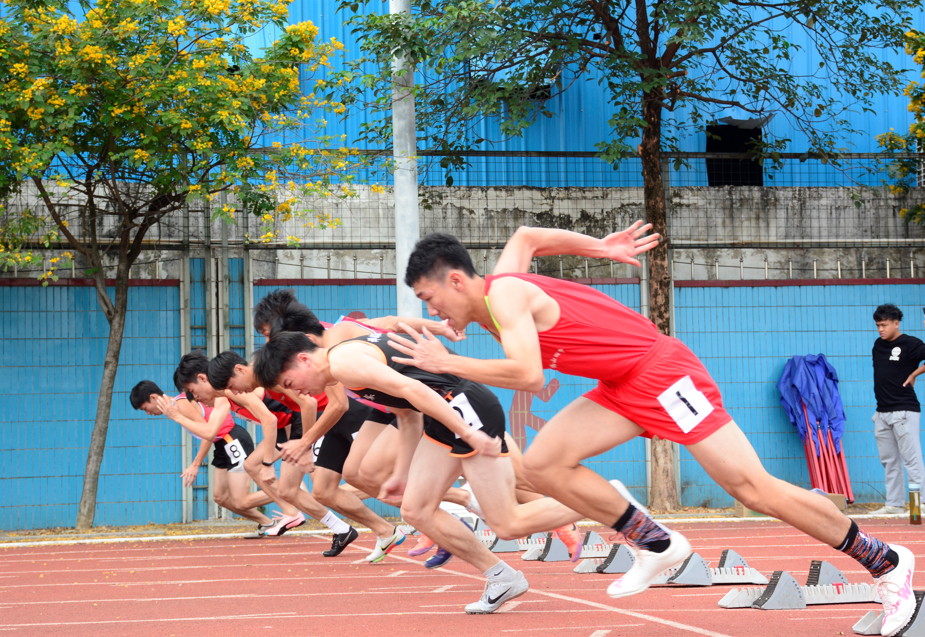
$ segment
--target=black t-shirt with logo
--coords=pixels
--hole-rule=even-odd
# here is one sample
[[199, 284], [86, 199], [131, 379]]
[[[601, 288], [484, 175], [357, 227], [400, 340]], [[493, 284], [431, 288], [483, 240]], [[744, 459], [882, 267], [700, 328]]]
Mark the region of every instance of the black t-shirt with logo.
[[920, 405], [913, 387], [903, 385], [908, 376], [918, 368], [920, 363], [925, 357], [925, 343], [916, 337], [903, 334], [891, 342], [878, 337], [873, 346], [872, 353], [874, 373], [874, 388], [878, 411], [883, 413], [901, 411], [920, 412]]

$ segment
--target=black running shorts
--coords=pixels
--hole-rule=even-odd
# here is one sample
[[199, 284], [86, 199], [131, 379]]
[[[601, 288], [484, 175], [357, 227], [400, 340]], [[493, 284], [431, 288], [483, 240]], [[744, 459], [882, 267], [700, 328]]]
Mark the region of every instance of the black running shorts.
[[348, 409], [337, 422], [323, 437], [320, 442], [315, 461], [316, 466], [331, 470], [342, 475], [344, 465], [350, 451], [352, 443], [365, 421], [369, 420], [370, 412], [374, 411], [371, 407], [348, 397]]
[[225, 436], [214, 442], [213, 457], [211, 465], [217, 469], [224, 469], [232, 471], [243, 471], [243, 460], [252, 453], [255, 447], [253, 440], [247, 431], [239, 425], [235, 425]]
[[[491, 437], [501, 437], [501, 456], [507, 456], [508, 450], [504, 439], [505, 429], [505, 413], [496, 396], [486, 386], [462, 380], [448, 402], [470, 427], [478, 429]], [[471, 447], [456, 436], [451, 430], [431, 417], [424, 415], [424, 435], [434, 442], [447, 448], [452, 457], [469, 457], [476, 453]]]
[[293, 412], [291, 416], [289, 427], [289, 431], [288, 435], [285, 427], [277, 429], [277, 438], [276, 442], [277, 448], [281, 448], [281, 445], [291, 440], [297, 440], [303, 437], [301, 414], [297, 412]]
[[370, 416], [367, 420], [385, 425], [391, 425], [397, 427], [395, 414], [390, 412], [385, 412], [375, 408], [371, 408]]

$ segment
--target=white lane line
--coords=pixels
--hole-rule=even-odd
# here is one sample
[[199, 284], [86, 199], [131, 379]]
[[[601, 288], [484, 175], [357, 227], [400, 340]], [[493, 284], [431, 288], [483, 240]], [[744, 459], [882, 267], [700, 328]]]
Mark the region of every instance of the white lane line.
[[[420, 608], [429, 608], [452, 607], [459, 607], [462, 603], [457, 603], [455, 604], [445, 604], [425, 605], [421, 605]], [[517, 604], [528, 603], [546, 603], [548, 600], [517, 600], [516, 602]], [[513, 602], [507, 602], [502, 608], [507, 607], [507, 604]]]
[[[514, 629], [504, 629], [500, 632], [531, 632], [541, 630], [571, 630], [592, 629], [599, 628], [595, 626], [581, 626], [577, 627], [569, 626], [555, 626], [551, 627], [543, 627]], [[645, 624], [611, 624], [611, 628], [632, 627], [642, 626]]]
[[499, 614], [510, 613], [519, 606], [519, 605], [524, 602], [515, 600], [515, 601], [506, 602], [501, 608], [497, 610], [495, 614]]
[[447, 585], [440, 587], [430, 592], [435, 593], [441, 593], [449, 591], [449, 590], [455, 586], [456, 585]]
[[386, 577], [396, 577], [403, 574], [407, 573], [408, 571], [401, 570], [393, 573], [389, 575], [383, 576]]
[[[637, 612], [621, 609], [591, 601], [544, 591], [534, 590], [535, 594], [580, 604], [601, 610], [620, 614], [686, 631], [711, 637], [729, 637], [731, 636], [670, 620], [663, 619]], [[444, 568], [441, 571], [482, 582], [486, 581], [483, 576], [477, 576]], [[395, 555], [393, 559], [404, 560], [408, 562], [417, 563], [415, 560]]]
[[606, 637], [609, 633], [610, 635], [611, 630], [596, 630], [589, 636], [592, 637]]

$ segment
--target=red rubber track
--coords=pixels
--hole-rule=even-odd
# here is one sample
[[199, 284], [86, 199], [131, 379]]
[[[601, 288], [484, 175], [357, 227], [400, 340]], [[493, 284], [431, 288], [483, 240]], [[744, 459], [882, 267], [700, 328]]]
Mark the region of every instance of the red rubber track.
[[[364, 534], [339, 558], [323, 558], [320, 553], [329, 546], [328, 535], [256, 540], [234, 539], [8, 548], [0, 550], [0, 632], [33, 636], [80, 636], [293, 635], [319, 637], [360, 635], [478, 637], [486, 636], [613, 637], [625, 635], [720, 635], [756, 637], [850, 635], [853, 623], [877, 604], [818, 606], [799, 611], [723, 610], [716, 603], [732, 586], [701, 588], [655, 587], [635, 597], [613, 600], [604, 593], [614, 575], [574, 574], [570, 563], [523, 562], [518, 554], [500, 555], [527, 576], [532, 590], [493, 615], [466, 616], [462, 606], [481, 597], [483, 576], [455, 557], [442, 570], [426, 571], [420, 563], [429, 556], [412, 559], [405, 556], [415, 539], [409, 538], [378, 565], [362, 560], [374, 544], [371, 534]], [[690, 539], [695, 550], [716, 567], [722, 548], [733, 548], [759, 571], [789, 570], [802, 584], [812, 559], [825, 559], [843, 571], [851, 582], [872, 582], [868, 574], [849, 558], [776, 521], [683, 523], [672, 526]], [[925, 533], [901, 520], [865, 520], [860, 526], [885, 541], [909, 546], [920, 565], [925, 564]], [[925, 581], [920, 574], [914, 583], [920, 589]]]

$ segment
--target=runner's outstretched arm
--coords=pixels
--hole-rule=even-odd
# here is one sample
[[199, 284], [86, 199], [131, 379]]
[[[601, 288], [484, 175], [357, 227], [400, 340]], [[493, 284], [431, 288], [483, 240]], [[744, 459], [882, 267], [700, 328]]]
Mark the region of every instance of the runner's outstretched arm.
[[624, 230], [599, 239], [578, 233], [564, 230], [521, 226], [507, 243], [494, 269], [494, 274], [515, 273], [527, 273], [533, 258], [538, 256], [571, 255], [593, 258], [606, 258], [620, 262], [640, 266], [639, 261], [635, 257], [657, 246], [660, 234], [644, 234], [653, 226], [637, 221]]
[[409, 358], [392, 357], [394, 361], [415, 366], [436, 373], [447, 373], [492, 386], [532, 392], [541, 391], [546, 383], [543, 371], [537, 328], [531, 310], [527, 283], [515, 278], [505, 277], [495, 281], [489, 292], [489, 302], [503, 348], [508, 358], [485, 360], [453, 355], [434, 337], [425, 332], [423, 336], [407, 327], [403, 329], [415, 339], [415, 344], [409, 344], [407, 340], [390, 336], [389, 344]]
[[445, 337], [452, 342], [457, 342], [466, 338], [464, 332], [459, 332], [448, 326], [448, 321], [435, 321], [423, 318], [391, 316], [358, 319], [359, 322], [377, 329], [392, 332], [397, 332], [401, 330], [400, 324], [405, 323], [420, 333], [425, 329], [436, 335]]

